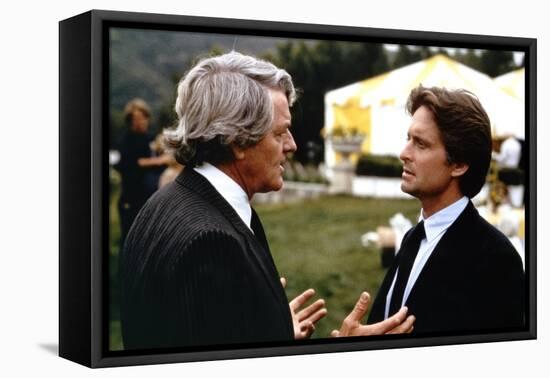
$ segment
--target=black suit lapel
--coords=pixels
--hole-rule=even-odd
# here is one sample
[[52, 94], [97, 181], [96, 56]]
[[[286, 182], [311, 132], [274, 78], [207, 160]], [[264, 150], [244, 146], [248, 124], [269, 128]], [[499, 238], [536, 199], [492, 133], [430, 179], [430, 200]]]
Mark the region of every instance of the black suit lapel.
[[232, 207], [210, 183], [205, 177], [201, 175], [191, 168], [186, 168], [176, 177], [176, 182], [190, 189], [199, 195], [208, 203], [220, 211], [220, 212], [234, 227], [240, 233], [244, 235], [251, 233], [249, 229]]
[[[207, 202], [217, 209], [242, 236], [248, 245], [250, 254], [257, 263], [264, 276], [275, 296], [286, 304], [289, 304], [280, 282], [279, 276], [271, 256], [269, 248], [263, 227], [258, 220], [259, 227], [255, 235], [242, 220], [232, 207], [210, 183], [209, 181], [193, 169], [184, 169], [176, 179], [176, 182], [187, 187], [197, 193]], [[253, 215], [257, 216], [253, 208]]]
[[280, 282], [280, 277], [274, 261], [272, 257], [263, 226], [254, 208], [252, 208], [252, 215], [251, 226], [254, 232], [255, 236], [251, 241], [256, 243], [254, 256], [258, 258], [264, 272], [267, 276], [270, 283], [273, 283], [272, 288], [276, 296], [286, 303], [288, 303], [288, 300]]
[[465, 247], [467, 241], [465, 237], [472, 235], [472, 227], [475, 227], [475, 219], [478, 215], [477, 211], [470, 201], [465, 209], [447, 230], [426, 262], [409, 294], [406, 304], [411, 307], [423, 301], [429, 301], [425, 294], [424, 288], [430, 288], [442, 273], [449, 268], [453, 269], [453, 261], [455, 261], [456, 254], [461, 252]]
[[254, 233], [254, 234], [265, 250], [270, 252], [269, 246], [267, 240], [263, 226], [254, 208], [252, 208], [251, 227]]
[[272, 280], [280, 283], [280, 278], [273, 259], [271, 254], [263, 226], [257, 214], [252, 207], [252, 213], [251, 226], [254, 233], [254, 237], [253, 240], [257, 243], [254, 243], [255, 256], [259, 258], [259, 261], [264, 270], [266, 274], [272, 278]]
[[[385, 316], [386, 299], [397, 270], [400, 260], [400, 252], [396, 255], [392, 264], [388, 270], [381, 285], [377, 294], [374, 302], [372, 306], [371, 312], [368, 319], [368, 324], [378, 322], [384, 320]], [[407, 239], [411, 234], [411, 231], [415, 228], [413, 226], [404, 236], [402, 245]]]
[[376, 296], [373, 304], [371, 310], [368, 320], [369, 324], [378, 322], [384, 320], [385, 314], [385, 310], [386, 298], [397, 269], [397, 265], [394, 260], [394, 262], [387, 272], [381, 285]]
[[[419, 302], [430, 301], [421, 288], [430, 287], [434, 281], [434, 277], [440, 273], [443, 266], [448, 265], [448, 261], [452, 260], [456, 251], [460, 252], [461, 246], [465, 244], [464, 235], [470, 235], [473, 226], [478, 215], [477, 211], [470, 201], [464, 210], [452, 225], [451, 225], [437, 245], [424, 266], [409, 295], [405, 304], [410, 308], [416, 306]], [[386, 298], [394, 278], [399, 262], [399, 253], [388, 271], [381, 285], [372, 308], [368, 323], [378, 322], [384, 319], [385, 311]], [[404, 241], [410, 234], [410, 229], [404, 237]]]

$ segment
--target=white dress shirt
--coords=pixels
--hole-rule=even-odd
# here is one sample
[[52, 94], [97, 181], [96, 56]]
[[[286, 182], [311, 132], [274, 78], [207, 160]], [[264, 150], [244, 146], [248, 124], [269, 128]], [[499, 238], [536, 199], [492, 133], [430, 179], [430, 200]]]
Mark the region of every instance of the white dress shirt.
[[[421, 242], [418, 253], [413, 264], [404, 292], [402, 305], [405, 303], [415, 283], [427, 261], [437, 245], [447, 230], [465, 209], [469, 202], [468, 197], [463, 197], [450, 205], [425, 219], [422, 211], [418, 221], [424, 220], [425, 236]], [[388, 314], [392, 295], [398, 272], [397, 269], [392, 284], [386, 298], [385, 313], [385, 318], [392, 314]]]
[[194, 170], [206, 178], [211, 184], [232, 207], [247, 226], [251, 229], [251, 222], [252, 210], [247, 195], [240, 185], [218, 168], [209, 163], [205, 162], [200, 166], [194, 168]]

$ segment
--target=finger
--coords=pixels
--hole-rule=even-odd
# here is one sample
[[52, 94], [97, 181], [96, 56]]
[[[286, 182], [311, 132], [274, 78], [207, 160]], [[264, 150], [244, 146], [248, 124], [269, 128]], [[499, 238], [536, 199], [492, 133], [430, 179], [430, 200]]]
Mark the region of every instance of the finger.
[[299, 321], [301, 321], [308, 318], [309, 317], [313, 314], [324, 308], [325, 304], [325, 302], [323, 299], [319, 299], [312, 304], [307, 307], [299, 312], [297, 315]]
[[416, 319], [413, 315], [411, 315], [406, 318], [404, 322], [398, 326], [386, 333], [390, 334], [407, 333], [411, 333], [414, 327], [413, 326]]
[[373, 335], [378, 335], [385, 334], [389, 332], [395, 328], [401, 325], [404, 321], [408, 310], [407, 307], [402, 307], [399, 311], [392, 316], [381, 322], [370, 325], [368, 325], [370, 334]]
[[299, 324], [300, 330], [301, 332], [305, 332], [309, 329], [313, 327], [314, 327], [312, 322], [308, 321], [304, 321]]
[[333, 330], [330, 335], [332, 336], [330, 337], [338, 337], [340, 336], [340, 332], [337, 330]]
[[366, 292], [362, 292], [354, 308], [346, 318], [346, 320], [351, 321], [359, 322], [363, 317], [366, 313], [368, 309], [368, 305], [370, 300], [370, 295]]
[[[367, 292], [363, 292], [356, 303], [354, 308], [343, 321], [340, 330], [340, 336], [344, 337], [349, 336], [359, 330], [360, 331], [362, 327], [368, 327], [366, 326], [361, 326], [360, 322], [361, 318], [365, 315], [368, 309], [368, 304], [370, 300], [370, 296]], [[367, 332], [370, 328], [366, 328]]]
[[285, 277], [281, 277], [280, 280], [281, 283], [283, 288], [287, 287], [286, 286], [286, 279]]
[[309, 322], [303, 322], [298, 324], [298, 332], [296, 336], [295, 335], [295, 339], [303, 339], [307, 338], [312, 334], [314, 329], [313, 325]]
[[289, 303], [290, 309], [294, 312], [298, 309], [311, 298], [315, 294], [314, 290], [310, 288], [301, 294], [296, 297], [290, 302]]
[[309, 338], [314, 331], [315, 330], [315, 326], [312, 322], [308, 321], [301, 324], [301, 330], [302, 338]]
[[302, 324], [312, 324], [314, 329], [315, 327], [315, 323], [327, 315], [327, 310], [324, 308], [312, 314], [306, 319], [299, 321], [300, 326], [302, 329]]
[[306, 319], [308, 320], [315, 324], [317, 322], [328, 314], [328, 312], [326, 308], [323, 308], [321, 309], [310, 316]]

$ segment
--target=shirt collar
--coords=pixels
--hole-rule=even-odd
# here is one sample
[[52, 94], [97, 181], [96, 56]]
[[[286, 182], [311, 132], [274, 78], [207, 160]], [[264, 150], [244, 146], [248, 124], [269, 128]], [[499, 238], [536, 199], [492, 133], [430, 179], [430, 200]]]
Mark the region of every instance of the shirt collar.
[[467, 197], [464, 196], [452, 204], [438, 211], [426, 219], [424, 219], [423, 210], [421, 211], [420, 220], [424, 220], [424, 224], [427, 241], [429, 242], [439, 235], [441, 233], [448, 229], [451, 225], [459, 216], [466, 207], [469, 201]]
[[251, 218], [252, 214], [250, 205], [247, 194], [245, 192], [235, 181], [218, 168], [209, 163], [205, 162], [200, 166], [194, 168], [194, 170], [206, 178], [220, 194], [232, 207], [247, 226], [251, 229]]

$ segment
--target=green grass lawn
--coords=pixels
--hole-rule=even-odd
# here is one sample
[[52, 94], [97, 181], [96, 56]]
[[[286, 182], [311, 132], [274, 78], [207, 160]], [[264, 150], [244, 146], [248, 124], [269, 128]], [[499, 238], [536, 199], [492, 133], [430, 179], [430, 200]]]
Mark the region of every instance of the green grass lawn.
[[342, 321], [355, 304], [362, 290], [368, 291], [373, 299], [384, 276], [385, 272], [381, 265], [380, 249], [374, 247], [366, 248], [361, 245], [360, 237], [365, 232], [375, 230], [377, 226], [387, 225], [390, 217], [397, 212], [401, 212], [411, 220], [416, 217], [419, 209], [418, 201], [410, 200], [392, 200], [366, 199], [343, 196], [333, 196], [305, 202], [300, 204], [262, 206], [256, 207], [265, 228], [272, 253], [280, 275], [287, 278], [287, 295], [290, 300], [310, 287], [316, 290], [317, 296], [325, 299], [329, 314], [317, 324], [314, 337], [329, 337], [330, 331], [340, 326]]
[[[326, 300], [328, 315], [317, 324], [314, 337], [328, 337], [332, 329], [339, 328], [342, 321], [353, 307], [361, 291], [366, 290], [374, 297], [385, 272], [381, 265], [380, 251], [373, 247], [367, 249], [361, 245], [360, 236], [365, 232], [375, 230], [377, 226], [387, 225], [390, 217], [397, 212], [401, 212], [412, 221], [417, 215], [420, 206], [416, 200], [393, 200], [365, 199], [346, 196], [327, 196], [315, 200], [285, 205], [263, 205], [255, 207], [263, 222], [275, 262], [280, 275], [287, 278], [287, 295], [290, 300], [308, 288], [314, 288], [317, 293], [316, 298], [320, 297]], [[110, 273], [110, 350], [119, 350], [123, 348], [120, 334], [117, 273], [119, 228], [116, 210], [117, 190], [113, 189], [111, 198]]]

